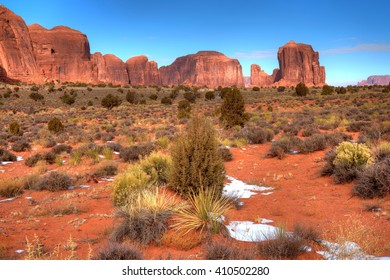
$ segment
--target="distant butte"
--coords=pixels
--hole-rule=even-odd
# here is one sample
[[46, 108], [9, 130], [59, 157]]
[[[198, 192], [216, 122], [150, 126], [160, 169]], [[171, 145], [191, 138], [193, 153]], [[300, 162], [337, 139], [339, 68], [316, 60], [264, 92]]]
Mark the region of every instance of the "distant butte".
[[390, 75], [374, 75], [368, 77], [367, 80], [364, 80], [358, 83], [359, 86], [370, 85], [388, 85], [390, 82]]
[[237, 59], [230, 58], [219, 52], [213, 51], [203, 51], [177, 58], [171, 65], [158, 68], [156, 61], [149, 61], [147, 57], [143, 55], [130, 58], [125, 62], [111, 53], [104, 55], [98, 52], [91, 54], [89, 42], [87, 36], [79, 31], [63, 26], [57, 26], [51, 29], [47, 29], [38, 24], [33, 24], [27, 27], [23, 19], [5, 7], [0, 4], [0, 81], [13, 81], [42, 83], [54, 81], [66, 82], [103, 83], [139, 85], [149, 86], [160, 85], [181, 85], [204, 86], [214, 88], [220, 86], [235, 86], [239, 87], [250, 86], [275, 86], [283, 85], [288, 86], [303, 82], [309, 86], [325, 84], [325, 68], [319, 65], [319, 55], [310, 45], [298, 44], [292, 40], [278, 50], [279, 69], [275, 69], [272, 75], [268, 75], [257, 65], [251, 65], [251, 77], [244, 80], [241, 65]]

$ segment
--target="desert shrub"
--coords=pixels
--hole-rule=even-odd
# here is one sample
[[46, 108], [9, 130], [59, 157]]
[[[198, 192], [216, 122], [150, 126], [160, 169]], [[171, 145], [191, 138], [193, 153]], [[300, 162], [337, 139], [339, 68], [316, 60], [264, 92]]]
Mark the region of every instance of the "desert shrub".
[[215, 241], [207, 242], [204, 248], [205, 256], [205, 260], [248, 260], [253, 259], [253, 253], [249, 252], [248, 250], [244, 250], [236, 246], [232, 245], [230, 241], [215, 240]]
[[42, 160], [42, 155], [38, 153], [36, 154], [35, 154], [29, 157], [25, 160], [25, 165], [29, 167], [32, 167], [36, 165], [38, 161]]
[[318, 133], [308, 137], [303, 141], [301, 146], [300, 147], [300, 151], [303, 153], [310, 153], [316, 151], [324, 150], [326, 148], [327, 144], [327, 136], [324, 134]]
[[225, 128], [230, 128], [236, 126], [236, 125], [243, 126], [248, 119], [248, 116], [245, 114], [244, 99], [239, 89], [234, 88], [224, 93], [223, 103], [221, 107], [221, 113], [220, 120]]
[[23, 132], [19, 123], [17, 122], [13, 122], [9, 124], [9, 132], [13, 135], [19, 136], [23, 135]]
[[131, 104], [137, 104], [138, 102], [139, 97], [137, 93], [129, 90], [126, 95], [126, 100]]
[[380, 161], [386, 158], [389, 158], [390, 156], [390, 142], [385, 141], [381, 141], [375, 148], [374, 152], [374, 156], [376, 160], [376, 161]]
[[286, 232], [282, 227], [278, 227], [275, 231], [267, 236], [265, 241], [262, 241], [257, 244], [257, 248], [260, 255], [261, 255], [267, 259], [277, 260], [284, 259], [295, 259], [301, 254], [305, 252], [305, 243], [303, 239], [296, 235]]
[[241, 137], [247, 139], [250, 144], [262, 144], [264, 143], [272, 140], [274, 136], [274, 134], [273, 130], [269, 129], [264, 129], [260, 127], [252, 126], [248, 127], [245, 127], [239, 131], [236, 135], [236, 137]]
[[23, 176], [21, 180], [23, 189], [26, 189], [31, 190], [35, 188], [35, 186], [39, 180], [39, 175], [36, 173], [31, 173], [24, 176]]
[[205, 94], [205, 99], [207, 100], [211, 100], [215, 99], [215, 95], [213, 91], [207, 91]]
[[112, 150], [112, 151], [119, 152], [120, 152], [123, 147], [118, 143], [112, 142], [108, 142], [110, 143], [106, 143], [105, 146], [106, 147]]
[[162, 237], [168, 228], [168, 220], [171, 216], [172, 212], [183, 208], [183, 203], [177, 203], [176, 199], [170, 195], [169, 195], [156, 189], [154, 190], [146, 190], [132, 194], [131, 203], [128, 203], [125, 207], [121, 207], [117, 212], [117, 215], [121, 220], [119, 224], [114, 230], [111, 235], [111, 239], [115, 241], [122, 241], [127, 238], [141, 243], [142, 244], [148, 244], [153, 241], [159, 245]]
[[336, 157], [336, 154], [334, 148], [333, 150], [326, 152], [324, 159], [325, 163], [325, 164], [321, 170], [321, 175], [324, 176], [330, 176], [333, 174], [335, 167], [334, 163], [333, 163]]
[[298, 138], [296, 137], [284, 136], [273, 142], [270, 149], [267, 154], [270, 157], [277, 157], [278, 159], [282, 159], [284, 158], [286, 153], [288, 153], [295, 147], [299, 147], [302, 145], [302, 141]]
[[172, 105], [172, 103], [173, 103], [171, 98], [166, 96], [161, 99], [161, 104], [168, 105]]
[[218, 142], [215, 129], [212, 126], [206, 119], [196, 116], [194, 116], [190, 121], [184, 134], [177, 138], [171, 148], [172, 166], [172, 171], [169, 181], [171, 186], [174, 191], [185, 197], [198, 193], [201, 188], [212, 188], [221, 191], [223, 186], [223, 181], [225, 177], [225, 170], [223, 162], [218, 153]]
[[211, 233], [217, 233], [227, 234], [227, 230], [223, 222], [223, 213], [231, 207], [230, 199], [224, 196], [221, 196], [221, 192], [219, 189], [209, 188], [207, 189], [200, 189], [197, 194], [193, 194], [189, 199], [190, 207], [179, 210], [177, 214], [174, 218], [174, 223], [173, 228], [184, 233], [192, 231], [199, 231], [201, 235]]
[[55, 117], [56, 118], [51, 119], [48, 123], [48, 130], [54, 133], [58, 133], [64, 130], [64, 127], [62, 123], [59, 119]]
[[195, 93], [190, 91], [186, 91], [183, 96], [185, 99], [186, 100], [190, 102], [191, 103], [195, 103], [196, 101], [196, 95]]
[[150, 94], [149, 97], [151, 100], [157, 100], [158, 99], [158, 95], [156, 94]]
[[0, 148], [0, 162], [5, 161], [16, 161], [17, 159], [17, 157], [12, 153], [7, 150]]
[[337, 131], [330, 134], [327, 134], [327, 140], [328, 144], [332, 147], [336, 146], [345, 141], [347, 141], [352, 140], [352, 136], [339, 131]]
[[69, 95], [68, 93], [64, 93], [61, 97], [59, 97], [62, 102], [68, 105], [71, 105], [75, 103], [76, 99], [76, 95]]
[[23, 193], [23, 188], [20, 180], [16, 178], [9, 178], [5, 179], [0, 179], [0, 196], [3, 196], [9, 198], [17, 196]]
[[218, 153], [221, 159], [225, 162], [232, 161], [233, 159], [233, 155], [230, 150], [230, 149], [222, 145], [219, 145], [218, 148]]
[[47, 190], [53, 192], [55, 191], [66, 190], [71, 186], [72, 182], [71, 178], [66, 174], [57, 172], [58, 171], [53, 171], [48, 174], [41, 177], [34, 187], [35, 190]]
[[145, 144], [140, 144], [122, 148], [120, 151], [120, 158], [127, 162], [135, 161], [142, 157], [149, 155], [154, 149], [154, 145], [151, 143], [143, 143]]
[[324, 85], [322, 88], [321, 96], [322, 95], [331, 95], [333, 93], [334, 89], [334, 87], [328, 85]]
[[309, 125], [309, 126], [304, 127], [302, 131], [302, 136], [304, 137], [308, 137], [313, 135], [314, 134], [320, 133], [320, 132], [317, 127], [318, 126], [313, 125]]
[[118, 170], [118, 165], [116, 162], [112, 161], [105, 161], [101, 163], [100, 163], [97, 168], [93, 171], [93, 175], [97, 177], [110, 177], [116, 175]]
[[317, 242], [320, 240], [320, 236], [317, 230], [312, 227], [302, 223], [296, 223], [298, 224], [294, 224], [293, 230], [293, 234], [305, 241]]
[[142, 169], [140, 165], [131, 165], [127, 171], [118, 174], [115, 178], [111, 185], [112, 198], [114, 205], [118, 206], [122, 206], [126, 205], [133, 194], [146, 189], [150, 186], [151, 181], [151, 177]]
[[380, 198], [390, 194], [390, 157], [376, 163], [366, 168], [359, 177], [357, 184], [353, 187], [353, 194], [363, 198], [368, 199], [379, 197]]
[[101, 105], [109, 110], [110, 110], [115, 107], [119, 106], [122, 102], [122, 101], [118, 95], [107, 94], [101, 101]]
[[305, 96], [309, 93], [309, 89], [305, 84], [301, 82], [302, 83], [297, 84], [296, 88], [295, 86], [295, 91], [298, 96]]
[[284, 92], [286, 88], [285, 86], [279, 86], [277, 89], [278, 92]]
[[260, 91], [260, 88], [256, 86], [251, 89], [254, 91]]
[[139, 250], [138, 248], [132, 245], [130, 245], [122, 243], [113, 242], [109, 242], [106, 246], [102, 247], [100, 247], [98, 253], [91, 259], [96, 260], [141, 260], [143, 259], [143, 255]]
[[172, 162], [170, 156], [166, 155], [161, 152], [152, 152], [151, 154], [144, 158], [140, 161], [140, 165], [143, 171], [144, 171], [150, 176], [152, 181], [158, 185], [163, 185], [168, 183], [168, 179], [171, 171], [172, 166]]
[[41, 94], [37, 92], [34, 92], [30, 93], [29, 97], [33, 100], [36, 101], [45, 99], [43, 98], [45, 97]]
[[54, 146], [51, 151], [55, 154], [60, 154], [64, 152], [69, 153], [73, 152], [72, 151], [72, 147], [68, 145], [64, 144], [61, 144]]
[[20, 139], [12, 144], [11, 149], [16, 152], [21, 152], [32, 149], [31, 148], [31, 145], [29, 143], [26, 139]]
[[190, 116], [191, 109], [191, 105], [189, 101], [187, 100], [180, 100], [178, 104], [178, 118], [189, 118]]

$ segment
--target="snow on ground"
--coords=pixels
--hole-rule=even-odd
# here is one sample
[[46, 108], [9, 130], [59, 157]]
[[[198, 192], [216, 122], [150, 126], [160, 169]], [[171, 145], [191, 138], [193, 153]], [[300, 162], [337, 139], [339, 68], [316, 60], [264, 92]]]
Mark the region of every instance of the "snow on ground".
[[273, 192], [268, 192], [274, 189], [271, 187], [267, 187], [254, 185], [250, 185], [243, 182], [230, 176], [226, 176], [231, 182], [225, 185], [223, 189], [223, 195], [226, 196], [234, 198], [248, 198], [252, 196], [253, 195], [257, 194], [257, 192], [267, 192], [263, 194], [265, 195], [269, 195]]
[[263, 241], [271, 237], [276, 235], [277, 229], [276, 227], [264, 224], [258, 224], [248, 221], [232, 221], [226, 226], [229, 231], [231, 237], [237, 240], [241, 241], [254, 242]]

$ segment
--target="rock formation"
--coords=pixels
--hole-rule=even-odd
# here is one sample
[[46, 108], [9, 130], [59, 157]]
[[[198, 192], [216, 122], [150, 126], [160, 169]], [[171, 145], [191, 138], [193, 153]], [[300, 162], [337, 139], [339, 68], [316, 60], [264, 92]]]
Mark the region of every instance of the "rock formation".
[[244, 86], [244, 82], [241, 65], [238, 60], [229, 58], [221, 53], [213, 51], [201, 51], [197, 53], [177, 58], [172, 64], [168, 66], [160, 67], [160, 74], [162, 85], [187, 85], [215, 87], [222, 86], [222, 87], [233, 86], [242, 87]]
[[156, 61], [148, 61], [148, 57], [142, 55], [140, 56], [132, 57], [126, 61], [127, 70], [129, 75], [130, 84], [133, 85], [146, 85], [144, 86], [160, 85], [160, 75]]
[[90, 82], [92, 78], [90, 55], [90, 48], [88, 40], [86, 36], [80, 32], [64, 26], [58, 26], [48, 30], [37, 24], [29, 26], [29, 27], [34, 53], [38, 67], [40, 70], [40, 74], [45, 81], [50, 81], [54, 80], [74, 82], [81, 81], [86, 82]]
[[388, 85], [390, 82], [390, 75], [373, 75], [375, 76], [370, 76], [366, 79], [368, 80], [364, 80], [358, 83], [359, 86], [370, 85]]
[[112, 54], [108, 54], [103, 56], [100, 52], [98, 52], [91, 55], [91, 60], [93, 64], [92, 81], [95, 83], [100, 83], [125, 84], [129, 84], [129, 76], [127, 70], [126, 64], [119, 58]]
[[251, 67], [251, 86], [264, 87], [270, 87], [274, 81], [273, 77], [264, 72], [259, 65], [255, 64], [252, 64]]
[[298, 44], [293, 41], [291, 41], [278, 49], [279, 72], [280, 80], [275, 80], [279, 85], [290, 86], [294, 86], [299, 83], [302, 82], [308, 86], [321, 85], [325, 84], [325, 68], [319, 65], [319, 54], [313, 50], [312, 45], [302, 44]]
[[14, 80], [33, 81], [37, 79], [38, 68], [34, 56], [28, 28], [22, 18], [16, 15], [4, 6], [0, 5], [0, 78], [3, 80]]

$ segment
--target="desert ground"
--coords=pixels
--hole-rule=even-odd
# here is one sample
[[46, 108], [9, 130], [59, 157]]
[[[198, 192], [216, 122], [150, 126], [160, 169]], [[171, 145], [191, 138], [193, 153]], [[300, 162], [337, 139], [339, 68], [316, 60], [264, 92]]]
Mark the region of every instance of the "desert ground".
[[[389, 189], [390, 125], [390, 96], [385, 86], [353, 86], [346, 88], [346, 93], [324, 92], [322, 87], [312, 87], [306, 96], [297, 96], [295, 87], [239, 88], [245, 103], [245, 121], [242, 125], [224, 126], [220, 120], [224, 89], [210, 89], [202, 87], [123, 87], [66, 83], [38, 85], [0, 85], [0, 259], [264, 259], [374, 259], [390, 257], [390, 193]], [[187, 127], [196, 116], [207, 120], [214, 129], [226, 175], [223, 185], [233, 187], [229, 197], [227, 189], [222, 190], [225, 206], [221, 214], [207, 210], [203, 218], [183, 221], [182, 216], [191, 213], [193, 197], [180, 195], [172, 184], [169, 173], [161, 180], [157, 168], [145, 178], [137, 177], [137, 181], [124, 186], [124, 195], [129, 195], [127, 189], [136, 184], [139, 188], [132, 201], [119, 192], [120, 177], [144, 164], [152, 153], [170, 161], [177, 140], [188, 132]], [[337, 169], [337, 157], [331, 155], [343, 142], [360, 147], [368, 156], [363, 164]], [[143, 200], [143, 191], [153, 194], [152, 200], [164, 200], [164, 210], [151, 212], [152, 206]], [[113, 99], [103, 102], [109, 93]], [[139, 215], [136, 225], [132, 215]]]

